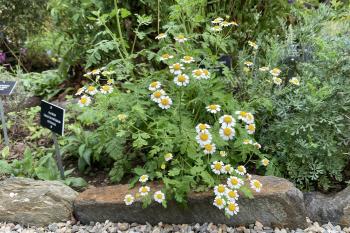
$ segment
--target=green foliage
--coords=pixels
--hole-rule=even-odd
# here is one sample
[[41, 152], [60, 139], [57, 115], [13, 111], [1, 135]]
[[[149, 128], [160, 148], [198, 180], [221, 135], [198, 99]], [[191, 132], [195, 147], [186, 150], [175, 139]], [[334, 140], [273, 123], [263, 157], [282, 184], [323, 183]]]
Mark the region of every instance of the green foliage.
[[[255, 61], [256, 68], [247, 73], [242, 72], [243, 77], [234, 87], [240, 91], [241, 99], [249, 99], [259, 111], [258, 117], [261, 121], [258, 137], [267, 152], [275, 157], [274, 168], [270, 170], [270, 174], [286, 176], [292, 180], [303, 189], [311, 189], [315, 187], [324, 190], [332, 188], [343, 180], [343, 171], [349, 162], [349, 119], [347, 115], [350, 107], [349, 83], [350, 65], [349, 60], [350, 42], [347, 35], [349, 31], [349, 22], [345, 20], [348, 14], [344, 9], [337, 11], [323, 5], [316, 11], [294, 11], [294, 17], [298, 19], [298, 25], [285, 28], [286, 38], [274, 38], [261, 41], [261, 48], [260, 53], [250, 59]], [[280, 67], [282, 84], [278, 85], [274, 84], [271, 75], [260, 72], [257, 68], [262, 66]], [[300, 86], [296, 86], [288, 82], [295, 76], [300, 80]], [[242, 52], [241, 57], [247, 57]]]

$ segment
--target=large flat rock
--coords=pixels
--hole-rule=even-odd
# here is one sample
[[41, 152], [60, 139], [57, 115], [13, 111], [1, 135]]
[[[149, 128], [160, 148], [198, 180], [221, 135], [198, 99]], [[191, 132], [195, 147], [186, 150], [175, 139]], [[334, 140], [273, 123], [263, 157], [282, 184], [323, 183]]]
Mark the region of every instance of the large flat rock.
[[350, 186], [342, 191], [333, 195], [325, 195], [317, 192], [309, 193], [305, 194], [305, 202], [307, 213], [311, 220], [315, 221], [326, 222], [331, 222], [335, 224], [339, 224], [347, 226], [350, 226]]
[[73, 200], [77, 197], [78, 193], [62, 183], [57, 181], [41, 181], [24, 178], [10, 178], [0, 182], [0, 222], [11, 222], [26, 225], [44, 226], [56, 222], [63, 222], [71, 219], [73, 210]]
[[[125, 195], [129, 193], [133, 194], [137, 193], [137, 188], [129, 190], [127, 185], [120, 185], [96, 188], [91, 188], [80, 194], [74, 203], [74, 210], [76, 218], [84, 223], [89, 223], [90, 221], [101, 222], [108, 220], [115, 222], [131, 222], [156, 224], [160, 222], [172, 224], [195, 223], [199, 223], [212, 222], [218, 224], [225, 224], [233, 226], [246, 225], [259, 221], [266, 226], [274, 226], [295, 228], [300, 227], [305, 227], [306, 223], [306, 213], [303, 200], [303, 195], [293, 184], [286, 180], [281, 178], [267, 176], [265, 177], [255, 177], [264, 184], [261, 193], [254, 193], [255, 199], [247, 199], [242, 197], [239, 201], [240, 207], [240, 211], [238, 215], [230, 219], [226, 218], [222, 211], [212, 205], [213, 199], [213, 192], [195, 193], [190, 194], [187, 208], [183, 207], [173, 202], [168, 204], [168, 208], [164, 208], [160, 205], [154, 202], [148, 207], [144, 209], [141, 207], [141, 203], [137, 202], [130, 206], [126, 206], [123, 200]], [[155, 190], [154, 185], [151, 189]]]

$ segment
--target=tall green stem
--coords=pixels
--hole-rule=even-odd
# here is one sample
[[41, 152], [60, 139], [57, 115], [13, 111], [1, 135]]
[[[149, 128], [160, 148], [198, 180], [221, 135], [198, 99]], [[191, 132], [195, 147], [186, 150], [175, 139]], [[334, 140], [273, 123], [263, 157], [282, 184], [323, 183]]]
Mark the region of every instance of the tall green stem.
[[158, 0], [157, 3], [157, 30], [159, 36], [160, 33], [160, 0]]
[[114, 3], [116, 14], [117, 28], [120, 40], [120, 42], [125, 53], [125, 55], [128, 55], [128, 53], [125, 47], [125, 42], [123, 38], [123, 34], [122, 34], [120, 22], [119, 17], [119, 9], [117, 4], [117, 0], [114, 0]]

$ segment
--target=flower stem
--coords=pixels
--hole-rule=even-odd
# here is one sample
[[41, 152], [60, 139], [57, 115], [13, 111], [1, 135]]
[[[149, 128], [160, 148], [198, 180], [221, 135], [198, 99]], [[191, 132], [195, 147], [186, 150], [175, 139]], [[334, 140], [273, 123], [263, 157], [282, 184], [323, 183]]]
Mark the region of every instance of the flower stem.
[[114, 5], [116, 13], [117, 28], [120, 40], [120, 42], [124, 51], [127, 56], [128, 54], [128, 53], [125, 47], [125, 41], [124, 41], [122, 33], [121, 28], [119, 17], [119, 11], [117, 3], [117, 0], [114, 0]]

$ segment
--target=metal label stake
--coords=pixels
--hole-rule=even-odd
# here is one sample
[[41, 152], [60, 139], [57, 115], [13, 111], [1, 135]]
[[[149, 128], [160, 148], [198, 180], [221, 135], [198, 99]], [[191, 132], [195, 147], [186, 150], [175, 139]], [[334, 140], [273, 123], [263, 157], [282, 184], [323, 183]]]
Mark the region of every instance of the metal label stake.
[[65, 109], [51, 103], [45, 101], [41, 101], [40, 123], [42, 126], [51, 130], [55, 148], [56, 160], [57, 165], [60, 172], [61, 179], [65, 179], [63, 164], [59, 146], [57, 134], [63, 136], [64, 132], [64, 121]]
[[[15, 87], [17, 83], [16, 81], [0, 81], [0, 96], [10, 96], [15, 88]], [[6, 146], [9, 147], [9, 138], [8, 138], [6, 122], [5, 117], [5, 112], [3, 103], [1, 97], [0, 98], [0, 115], [2, 124], [4, 140]]]
[[9, 140], [7, 132], [6, 120], [5, 119], [4, 108], [3, 103], [1, 97], [0, 99], [0, 112], [2, 124], [3, 131], [4, 141], [6, 146], [9, 147]]

